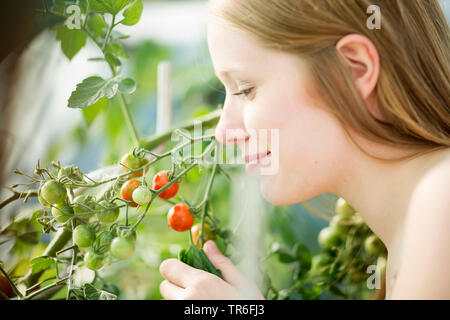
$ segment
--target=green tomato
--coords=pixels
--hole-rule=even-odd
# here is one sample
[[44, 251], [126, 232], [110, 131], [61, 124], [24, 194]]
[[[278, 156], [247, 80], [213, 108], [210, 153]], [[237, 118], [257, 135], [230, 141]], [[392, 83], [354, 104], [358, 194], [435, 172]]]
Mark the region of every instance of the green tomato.
[[103, 254], [107, 252], [110, 248], [111, 243], [114, 237], [113, 236], [111, 232], [107, 231], [103, 231], [97, 236], [95, 240], [94, 247], [95, 252], [99, 254]]
[[60, 203], [53, 206], [52, 207], [51, 212], [56, 221], [62, 223], [68, 221], [70, 218], [74, 216], [74, 212], [71, 206], [66, 203]]
[[382, 242], [375, 234], [372, 234], [366, 238], [364, 244], [364, 248], [366, 252], [372, 255], [377, 256], [382, 254], [385, 252], [385, 248], [383, 243]]
[[51, 206], [42, 196], [40, 190], [38, 193], [38, 199], [40, 203], [44, 206], [48, 207], [52, 207]]
[[350, 218], [355, 212], [355, 211], [348, 203], [345, 199], [341, 198], [339, 198], [336, 203], [335, 208], [335, 213], [344, 217]]
[[79, 247], [87, 247], [91, 246], [95, 238], [95, 234], [92, 231], [87, 225], [83, 224], [78, 226], [73, 230], [73, 242]]
[[330, 222], [330, 227], [335, 229], [335, 231], [341, 235], [346, 235], [351, 227], [351, 225], [345, 223], [348, 223], [353, 222], [347, 218], [340, 215], [336, 215], [334, 216], [333, 216]]
[[140, 186], [133, 191], [132, 196], [133, 201], [139, 205], [143, 206], [148, 204], [151, 201], [152, 197], [151, 191], [146, 187], [144, 186]]
[[127, 259], [131, 257], [133, 255], [134, 251], [134, 246], [133, 242], [127, 239], [121, 237], [118, 237], [114, 238], [111, 244], [111, 251], [112, 255], [120, 259]]
[[66, 189], [63, 184], [55, 180], [51, 180], [47, 182], [41, 187], [40, 191], [40, 195], [45, 202], [51, 205], [56, 205], [57, 203], [61, 203], [65, 201], [67, 197], [67, 193]]
[[340, 244], [340, 235], [337, 231], [336, 229], [330, 227], [326, 227], [319, 232], [318, 239], [319, 245], [324, 249], [329, 249]]
[[[97, 217], [99, 218], [101, 222], [106, 223], [111, 223], [117, 220], [118, 217], [120, 213], [120, 210], [116, 205], [105, 200], [103, 200], [99, 202], [99, 203], [96, 207], [96, 211], [105, 210], [107, 211], [99, 212], [97, 213]], [[111, 208], [109, 209], [105, 209], [102, 207]]]
[[84, 262], [87, 267], [92, 270], [96, 270], [100, 269], [103, 265], [104, 264], [104, 260], [103, 256], [90, 251], [89, 251], [85, 254], [84, 258]]
[[73, 210], [75, 215], [82, 216], [91, 214], [91, 211], [94, 211], [96, 206], [95, 200], [96, 199], [92, 196], [81, 195], [76, 197], [73, 201]]

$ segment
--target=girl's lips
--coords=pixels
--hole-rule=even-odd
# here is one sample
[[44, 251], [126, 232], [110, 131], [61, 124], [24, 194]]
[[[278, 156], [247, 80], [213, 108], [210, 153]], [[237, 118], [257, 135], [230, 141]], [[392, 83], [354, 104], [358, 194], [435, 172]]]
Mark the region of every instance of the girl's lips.
[[[271, 158], [270, 160], [271, 154], [272, 153], [268, 152], [265, 154], [261, 155], [258, 157], [255, 156], [252, 160], [246, 163], [246, 171], [249, 173], [253, 173], [260, 165], [265, 166], [269, 165], [271, 162]], [[248, 157], [249, 159], [251, 158], [249, 157]]]
[[261, 160], [269, 155], [272, 152], [268, 151], [264, 153], [261, 153], [252, 155], [248, 155], [244, 157], [244, 161], [247, 163], [255, 164], [261, 161]]

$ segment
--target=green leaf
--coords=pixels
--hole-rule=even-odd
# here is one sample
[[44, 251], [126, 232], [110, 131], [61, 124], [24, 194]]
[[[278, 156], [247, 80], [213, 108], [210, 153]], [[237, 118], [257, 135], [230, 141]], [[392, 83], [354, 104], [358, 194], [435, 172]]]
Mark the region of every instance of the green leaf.
[[143, 9], [143, 4], [142, 0], [136, 0], [136, 2], [124, 11], [123, 15], [124, 17], [123, 21], [121, 23], [125, 25], [130, 26], [135, 25], [140, 19]]
[[33, 258], [30, 262], [32, 266], [32, 273], [34, 274], [47, 269], [51, 266], [53, 265], [54, 261], [52, 257], [46, 256], [38, 256], [40, 257]]
[[221, 271], [215, 268], [202, 249], [197, 248], [195, 245], [190, 245], [188, 249], [180, 251], [179, 256], [179, 260], [195, 268], [203, 270], [211, 273], [216, 275], [222, 279]]
[[107, 52], [112, 54], [117, 57], [128, 58], [128, 56], [125, 50], [121, 44], [117, 42], [109, 42], [106, 47], [105, 50]]
[[90, 32], [95, 36], [97, 37], [101, 37], [106, 29], [107, 25], [102, 15], [95, 14], [90, 16], [87, 21], [87, 27]]
[[106, 98], [102, 98], [99, 100], [94, 104], [88, 108], [83, 108], [82, 110], [83, 116], [85, 120], [88, 127], [92, 124], [99, 114], [100, 114], [105, 110], [106, 110], [108, 102]]
[[78, 0], [77, 3], [80, 8], [81, 13], [85, 14], [87, 13], [89, 4], [88, 5], [88, 0]]
[[108, 63], [113, 66], [119, 66], [121, 65], [121, 61], [115, 56], [112, 54], [107, 52], [105, 55], [105, 58]]
[[98, 289], [92, 285], [88, 283], [87, 283], [83, 286], [84, 290], [84, 295], [87, 300], [117, 300], [117, 296], [111, 293], [101, 290]]
[[76, 90], [72, 92], [68, 103], [68, 107], [73, 108], [84, 108], [90, 106], [94, 104], [100, 99], [105, 96], [108, 100], [114, 97], [117, 92], [119, 79], [116, 77], [106, 80], [98, 76], [93, 76], [83, 80], [82, 82], [78, 84]]
[[57, 25], [55, 28], [57, 33], [55, 38], [61, 42], [61, 48], [66, 57], [70, 60], [85, 46], [87, 37], [85, 33], [80, 29], [75, 29], [69, 30], [66, 26], [62, 25]]
[[296, 258], [299, 262], [300, 263], [300, 267], [304, 270], [309, 270], [311, 265], [312, 256], [308, 248], [303, 244], [299, 242], [295, 244], [294, 249], [294, 254]]
[[111, 14], [115, 16], [116, 15], [124, 8], [134, 0], [91, 0], [90, 5], [90, 7], [93, 12], [102, 13], [107, 13]]
[[277, 253], [278, 259], [281, 263], [291, 263], [297, 261], [297, 259], [288, 252], [285, 250], [281, 248], [278, 248], [275, 252], [276, 255]]
[[57, 12], [55, 13], [65, 14], [65, 4], [64, 0], [54, 0], [54, 3], [52, 7], [52, 11]]
[[130, 78], [125, 78], [119, 83], [119, 87], [118, 89], [121, 93], [128, 94], [132, 94], [136, 89], [136, 84], [134, 80]]

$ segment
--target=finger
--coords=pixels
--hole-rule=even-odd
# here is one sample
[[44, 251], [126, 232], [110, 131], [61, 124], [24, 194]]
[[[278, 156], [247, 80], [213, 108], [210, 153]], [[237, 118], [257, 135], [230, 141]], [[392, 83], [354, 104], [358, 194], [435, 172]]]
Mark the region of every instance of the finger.
[[199, 274], [199, 270], [192, 267], [176, 259], [167, 259], [162, 262], [160, 266], [160, 272], [163, 277], [171, 282], [176, 285], [182, 288], [187, 288], [188, 286], [193, 284], [193, 282]]
[[185, 289], [182, 288], [174, 284], [167, 280], [163, 280], [160, 285], [160, 292], [163, 298], [167, 300], [179, 300], [183, 299]]
[[214, 241], [210, 240], [205, 243], [203, 248], [206, 254], [214, 266], [222, 272], [222, 275], [225, 281], [234, 286], [237, 287], [242, 284], [245, 279], [238, 269], [234, 266], [230, 259], [229, 259], [220, 252], [216, 245]]

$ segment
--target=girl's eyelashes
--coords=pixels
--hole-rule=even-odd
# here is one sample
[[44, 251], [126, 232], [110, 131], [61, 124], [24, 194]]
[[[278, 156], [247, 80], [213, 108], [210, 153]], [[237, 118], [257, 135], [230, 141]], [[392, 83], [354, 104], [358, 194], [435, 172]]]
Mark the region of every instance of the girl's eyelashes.
[[252, 92], [253, 88], [247, 88], [249, 89], [245, 89], [239, 92], [232, 94], [237, 96], [240, 95], [245, 95], [246, 97]]

